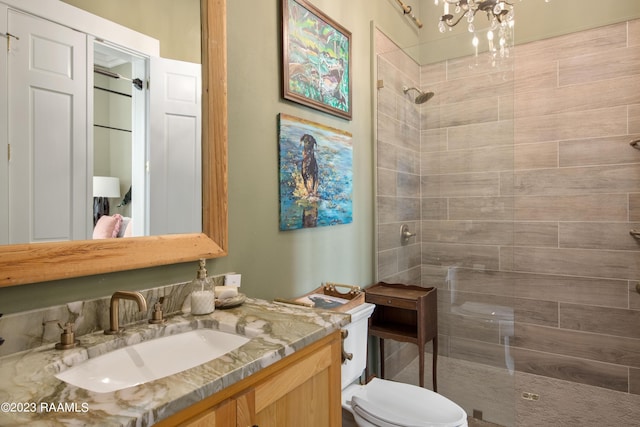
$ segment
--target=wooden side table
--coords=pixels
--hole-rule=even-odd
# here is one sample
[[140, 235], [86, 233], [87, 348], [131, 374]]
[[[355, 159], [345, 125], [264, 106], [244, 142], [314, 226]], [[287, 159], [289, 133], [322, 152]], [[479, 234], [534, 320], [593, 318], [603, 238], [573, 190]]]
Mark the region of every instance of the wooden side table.
[[433, 390], [437, 392], [437, 378], [436, 374], [437, 364], [438, 342], [437, 313], [437, 290], [433, 287], [425, 288], [417, 286], [398, 284], [390, 284], [382, 282], [365, 289], [365, 301], [377, 305], [369, 322], [369, 334], [378, 337], [380, 342], [381, 375], [383, 379], [385, 374], [384, 363], [384, 340], [389, 339], [417, 344], [419, 353], [419, 385], [424, 388], [424, 352], [425, 342], [433, 341], [433, 361], [432, 368]]

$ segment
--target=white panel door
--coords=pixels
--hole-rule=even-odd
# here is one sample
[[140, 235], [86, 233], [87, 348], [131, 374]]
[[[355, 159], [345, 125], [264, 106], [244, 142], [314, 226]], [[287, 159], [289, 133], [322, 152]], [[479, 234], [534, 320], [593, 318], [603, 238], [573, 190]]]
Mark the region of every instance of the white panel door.
[[149, 214], [150, 234], [187, 233], [202, 231], [201, 122], [201, 65], [160, 58], [151, 58], [150, 77], [150, 129], [149, 152]]
[[0, 52], [0, 245], [9, 244], [9, 221], [8, 188], [9, 178], [8, 174], [9, 152], [7, 122], [7, 113], [8, 99], [6, 81], [7, 83], [7, 51], [4, 44], [11, 41], [7, 33], [7, 6], [0, 3], [0, 45], [2, 48]]
[[87, 197], [87, 69], [86, 35], [57, 24], [9, 9], [8, 16], [8, 30], [19, 39], [12, 40], [8, 58], [9, 126], [9, 142], [12, 148], [12, 155], [9, 167], [9, 199], [10, 243], [87, 239], [87, 222], [91, 219], [90, 202]]

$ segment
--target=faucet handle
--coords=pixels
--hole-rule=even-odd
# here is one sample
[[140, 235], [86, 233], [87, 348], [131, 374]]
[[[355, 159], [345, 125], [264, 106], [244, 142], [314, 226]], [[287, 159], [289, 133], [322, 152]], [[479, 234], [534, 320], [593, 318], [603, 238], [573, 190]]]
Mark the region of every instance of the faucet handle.
[[[0, 347], [3, 343], [4, 345], [5, 340], [1, 337], [0, 338]], [[0, 312], [0, 319], [3, 315], [2, 312], [1, 314]]]
[[152, 318], [147, 321], [151, 324], [159, 324], [167, 322], [163, 315], [163, 304], [165, 297], [163, 296], [164, 297], [160, 297], [158, 301], [154, 304], [154, 308], [152, 314]]
[[75, 339], [74, 324], [73, 322], [66, 322], [63, 327], [59, 320], [55, 319], [42, 322], [43, 326], [47, 324], [56, 322], [58, 326], [62, 331], [60, 337], [60, 341], [54, 345], [57, 350], [63, 350], [73, 348], [80, 342]]

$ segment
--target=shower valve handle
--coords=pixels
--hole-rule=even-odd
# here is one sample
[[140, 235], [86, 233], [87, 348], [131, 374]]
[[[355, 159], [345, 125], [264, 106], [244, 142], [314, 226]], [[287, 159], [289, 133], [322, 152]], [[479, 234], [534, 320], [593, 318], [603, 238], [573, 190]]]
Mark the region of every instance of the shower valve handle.
[[412, 237], [416, 236], [416, 233], [411, 233], [407, 224], [403, 224], [400, 231], [401, 233], [401, 237], [403, 241], [407, 241]]

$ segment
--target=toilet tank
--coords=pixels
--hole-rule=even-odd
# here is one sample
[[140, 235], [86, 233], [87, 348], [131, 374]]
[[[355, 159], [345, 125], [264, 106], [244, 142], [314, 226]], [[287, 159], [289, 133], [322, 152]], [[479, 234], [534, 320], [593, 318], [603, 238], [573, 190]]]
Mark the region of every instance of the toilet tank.
[[366, 367], [367, 359], [368, 329], [368, 322], [376, 305], [368, 303], [363, 303], [348, 311], [351, 316], [351, 323], [344, 327], [348, 332], [348, 336], [345, 338], [343, 346], [345, 352], [353, 355], [352, 360], [346, 360], [342, 365], [341, 373], [342, 383], [342, 389], [359, 379]]

